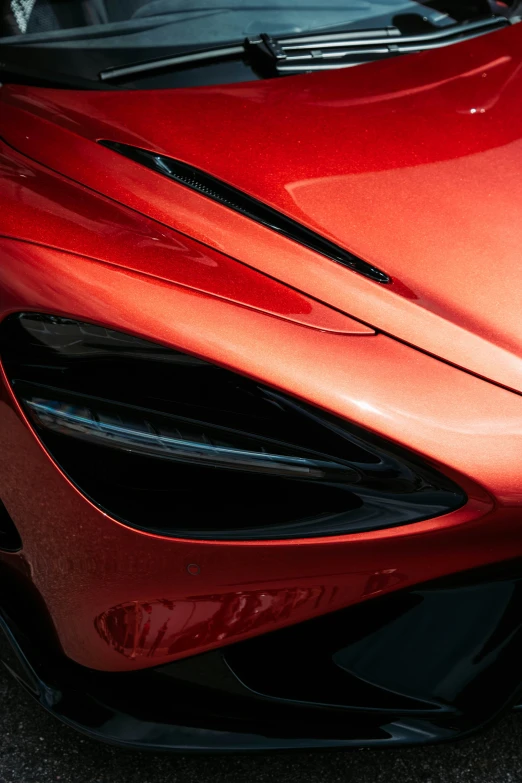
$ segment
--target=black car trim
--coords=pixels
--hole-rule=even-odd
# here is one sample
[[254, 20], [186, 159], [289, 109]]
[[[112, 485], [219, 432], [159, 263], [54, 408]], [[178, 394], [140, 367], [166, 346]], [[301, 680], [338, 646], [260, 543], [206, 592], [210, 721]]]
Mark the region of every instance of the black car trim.
[[[53, 637], [46, 638], [45, 624], [35, 630], [34, 614], [15, 606], [23, 593], [19, 575], [1, 581], [0, 620], [0, 661], [45, 709], [68, 725], [93, 738], [119, 746], [155, 750], [224, 752], [339, 748], [354, 746], [396, 746], [432, 743], [463, 738], [487, 726], [521, 703], [520, 653], [522, 648], [521, 612], [522, 574], [520, 559], [487, 566], [410, 587], [276, 631], [156, 667], [130, 672], [109, 672], [90, 670], [65, 657]], [[445, 624], [449, 605], [453, 617], [464, 621]], [[396, 687], [411, 676], [406, 693]], [[408, 648], [412, 633], [417, 646], [413, 651]], [[336, 703], [324, 703], [334, 693]]]
[[99, 144], [120, 154], [168, 178], [265, 226], [302, 245], [379, 283], [390, 283], [391, 279], [386, 273], [262, 202], [238, 189], [194, 167], [167, 156], [158, 154], [135, 146], [108, 140], [100, 140]]

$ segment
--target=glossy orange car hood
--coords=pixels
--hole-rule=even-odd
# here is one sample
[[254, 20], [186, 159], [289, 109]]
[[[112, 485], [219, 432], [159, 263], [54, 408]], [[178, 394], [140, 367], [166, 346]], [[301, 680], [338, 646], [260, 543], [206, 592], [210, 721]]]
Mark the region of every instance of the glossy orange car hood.
[[[8, 143], [59, 172], [212, 246], [383, 331], [497, 383], [522, 391], [522, 284], [520, 280], [522, 245], [522, 24], [446, 48], [349, 69], [250, 83], [166, 91], [75, 92], [10, 86], [0, 89], [0, 133]], [[123, 142], [163, 153], [197, 167], [267, 203], [389, 273], [392, 285], [375, 283], [280, 236], [94, 143], [102, 138]]]

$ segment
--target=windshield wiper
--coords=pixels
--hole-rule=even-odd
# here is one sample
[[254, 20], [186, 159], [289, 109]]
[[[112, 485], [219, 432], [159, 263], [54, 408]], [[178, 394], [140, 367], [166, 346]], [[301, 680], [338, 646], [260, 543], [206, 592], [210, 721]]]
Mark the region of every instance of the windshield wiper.
[[135, 76], [169, 68], [188, 68], [233, 59], [244, 59], [263, 76], [287, 75], [357, 65], [368, 61], [441, 47], [480, 35], [513, 23], [519, 19], [492, 16], [476, 21], [462, 23], [414, 35], [401, 33], [397, 27], [318, 34], [312, 34], [278, 38], [263, 34], [236, 44], [193, 50], [151, 60], [108, 68], [99, 73], [99, 79], [104, 82]]
[[122, 66], [111, 67], [100, 72], [98, 78], [102, 81], [116, 80], [130, 76], [144, 74], [159, 70], [211, 63], [213, 61], [221, 61], [229, 59], [236, 59], [245, 55], [246, 51], [245, 44], [237, 44], [237, 45], [216, 47], [192, 51], [167, 57], [163, 57]]

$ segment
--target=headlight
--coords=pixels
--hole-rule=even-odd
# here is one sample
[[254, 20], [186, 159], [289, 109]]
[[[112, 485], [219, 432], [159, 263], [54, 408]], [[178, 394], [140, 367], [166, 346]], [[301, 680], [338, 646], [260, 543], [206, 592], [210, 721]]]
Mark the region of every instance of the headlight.
[[466, 498], [459, 488], [439, 473], [343, 421], [256, 382], [202, 360], [156, 344], [98, 326], [48, 315], [18, 314], [5, 319], [0, 331], [2, 359], [13, 389], [36, 432], [57, 463], [82, 492], [106, 512], [135, 527], [167, 535], [208, 539], [265, 539], [332, 535], [404, 524], [445, 513], [462, 505]]

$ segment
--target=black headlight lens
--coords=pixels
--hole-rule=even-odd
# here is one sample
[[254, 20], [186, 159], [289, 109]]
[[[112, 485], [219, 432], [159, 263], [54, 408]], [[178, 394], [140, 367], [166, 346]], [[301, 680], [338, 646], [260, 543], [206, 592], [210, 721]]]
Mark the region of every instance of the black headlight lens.
[[53, 316], [29, 313], [9, 316], [0, 327], [0, 345], [3, 364], [16, 395], [45, 446], [70, 479], [99, 507], [130, 525], [167, 535], [208, 539], [265, 539], [332, 535], [404, 524], [449, 512], [465, 503], [465, 494], [447, 478], [345, 422], [233, 372], [175, 350], [98, 326]]

